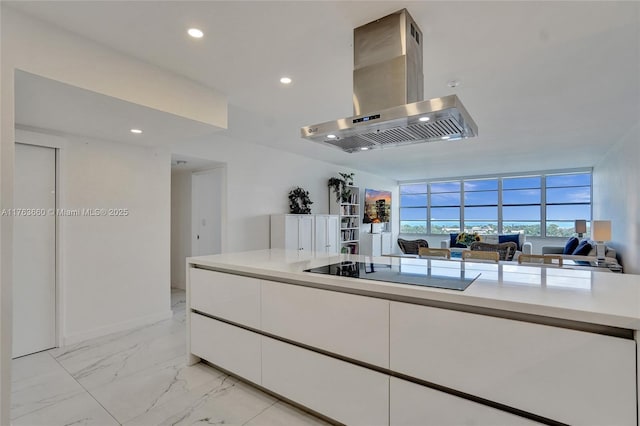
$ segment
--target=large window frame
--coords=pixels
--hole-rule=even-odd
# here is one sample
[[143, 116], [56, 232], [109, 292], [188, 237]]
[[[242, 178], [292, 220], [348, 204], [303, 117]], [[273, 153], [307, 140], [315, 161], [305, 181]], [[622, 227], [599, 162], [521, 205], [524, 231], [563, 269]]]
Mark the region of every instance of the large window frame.
[[[516, 223], [529, 224], [525, 232], [532, 237], [565, 237], [573, 231], [571, 227], [575, 219], [586, 219], [588, 228], [592, 219], [593, 197], [593, 168], [573, 169], [515, 173], [510, 174], [471, 176], [436, 179], [404, 181], [399, 182], [400, 201], [399, 228], [401, 234], [426, 235], [438, 236], [462, 230], [474, 232], [478, 228], [471, 226], [473, 222], [479, 222], [465, 217], [465, 208], [476, 207], [497, 208], [497, 221], [493, 217], [486, 220], [498, 226], [487, 226], [479, 233], [492, 234], [513, 232]], [[477, 201], [470, 206], [465, 204], [465, 196], [469, 199], [471, 194], [465, 194], [465, 186], [468, 192], [480, 193], [484, 191], [492, 197], [497, 190], [497, 204], [492, 201], [479, 205]], [[551, 217], [547, 220], [547, 212], [560, 207], [573, 208], [584, 217], [565, 218], [561, 220]], [[577, 200], [558, 200], [556, 195], [560, 190], [573, 191], [579, 194], [582, 198]], [[487, 182], [497, 180], [497, 188], [470, 189], [470, 182]], [[414, 197], [411, 205], [407, 204], [407, 194], [415, 195], [417, 192], [403, 192], [403, 188], [410, 185], [413, 190], [420, 189], [420, 201], [416, 203]], [[577, 184], [557, 184], [563, 180], [563, 175], [569, 177], [573, 175], [583, 175]], [[514, 195], [521, 190], [526, 190], [531, 198], [523, 201], [514, 201]], [[441, 196], [447, 186], [454, 189], [447, 193], [453, 201], [445, 206]], [[529, 186], [516, 187], [508, 184], [504, 187], [505, 181], [511, 183], [519, 181], [527, 182]], [[531, 217], [522, 216], [517, 219], [512, 219], [518, 210], [528, 213]], [[562, 232], [558, 232], [558, 222], [563, 222]], [[414, 228], [406, 226], [410, 221]], [[402, 219], [411, 216], [411, 221]], [[547, 188], [547, 178], [551, 184]], [[547, 203], [547, 193], [551, 197]], [[460, 202], [455, 202], [457, 196]], [[446, 210], [446, 215], [441, 214]]]

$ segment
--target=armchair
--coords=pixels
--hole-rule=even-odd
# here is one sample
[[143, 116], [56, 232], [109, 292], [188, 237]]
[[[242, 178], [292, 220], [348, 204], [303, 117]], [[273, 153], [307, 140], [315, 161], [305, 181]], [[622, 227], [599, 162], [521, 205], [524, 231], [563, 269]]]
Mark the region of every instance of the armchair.
[[419, 254], [419, 248], [428, 248], [428, 242], [423, 239], [411, 240], [407, 240], [399, 238], [398, 237], [397, 242], [399, 247], [404, 254]]

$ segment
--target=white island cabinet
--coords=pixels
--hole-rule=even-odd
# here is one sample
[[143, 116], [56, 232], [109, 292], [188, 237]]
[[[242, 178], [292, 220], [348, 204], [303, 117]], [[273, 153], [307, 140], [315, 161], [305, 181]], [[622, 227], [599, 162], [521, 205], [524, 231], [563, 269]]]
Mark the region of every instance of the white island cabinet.
[[[352, 425], [523, 425], [546, 424], [606, 425], [638, 425], [638, 375], [637, 338], [640, 327], [640, 285], [634, 276], [593, 272], [500, 265], [445, 263], [452, 267], [482, 273], [464, 292], [307, 273], [303, 270], [340, 261], [372, 261], [365, 256], [317, 254], [311, 258], [298, 258], [290, 252], [273, 249], [188, 259], [188, 353], [191, 364], [201, 359], [337, 422]], [[394, 258], [376, 258], [375, 263], [404, 262]], [[430, 266], [429, 260], [412, 260]]]

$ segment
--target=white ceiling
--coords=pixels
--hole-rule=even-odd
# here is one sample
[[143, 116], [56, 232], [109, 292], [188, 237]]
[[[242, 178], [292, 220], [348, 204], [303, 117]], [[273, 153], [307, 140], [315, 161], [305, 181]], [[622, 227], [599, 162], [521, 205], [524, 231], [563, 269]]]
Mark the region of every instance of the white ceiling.
[[[234, 137], [401, 180], [424, 178], [593, 166], [618, 139], [640, 118], [640, 2], [462, 2], [266, 1], [178, 1], [104, 2], [98, 1], [4, 2], [22, 11], [136, 57], [220, 90], [228, 96], [230, 107], [230, 128], [224, 133]], [[479, 137], [466, 141], [440, 142], [349, 154], [303, 140], [299, 135], [300, 126], [351, 116], [353, 54], [351, 45], [353, 28], [406, 6], [424, 33], [424, 54], [425, 98], [457, 93], [479, 126]], [[204, 30], [205, 39], [191, 40], [185, 30], [193, 25]], [[284, 74], [292, 77], [295, 83], [285, 88], [277, 81]], [[462, 82], [455, 90], [445, 84], [453, 78]]]

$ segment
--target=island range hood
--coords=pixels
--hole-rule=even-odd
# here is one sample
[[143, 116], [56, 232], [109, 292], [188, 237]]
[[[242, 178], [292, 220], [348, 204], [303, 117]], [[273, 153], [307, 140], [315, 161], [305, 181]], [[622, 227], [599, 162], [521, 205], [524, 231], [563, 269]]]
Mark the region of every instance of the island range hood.
[[365, 150], [443, 140], [457, 140], [477, 136], [477, 126], [456, 95], [424, 100], [423, 87], [423, 60], [422, 45], [424, 41], [421, 31], [405, 8], [397, 12], [355, 29], [354, 38], [353, 102], [354, 116], [301, 128], [301, 136], [312, 141], [335, 147], [350, 153]]

